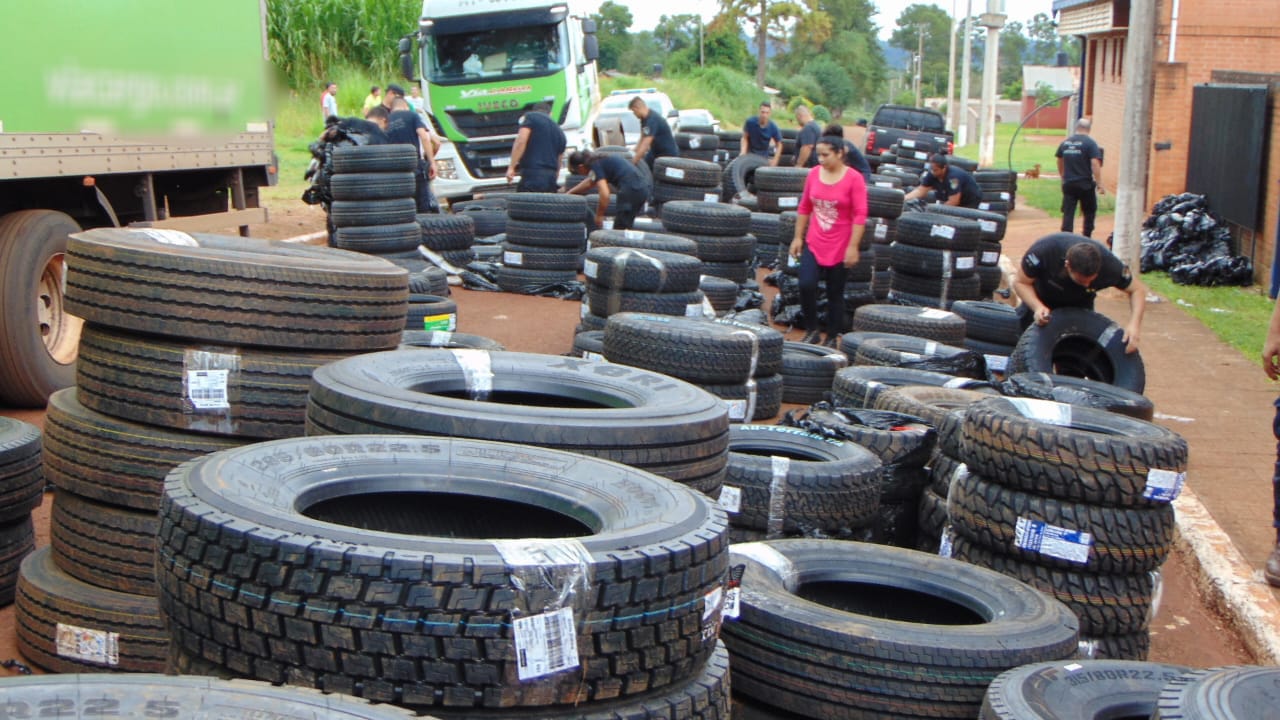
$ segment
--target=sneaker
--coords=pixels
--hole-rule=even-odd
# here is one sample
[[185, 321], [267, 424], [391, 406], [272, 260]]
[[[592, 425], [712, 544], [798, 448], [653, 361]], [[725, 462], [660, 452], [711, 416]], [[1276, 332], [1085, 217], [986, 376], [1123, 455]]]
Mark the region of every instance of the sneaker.
[[808, 330], [802, 338], [801, 342], [809, 344], [821, 344], [821, 333], [817, 330]]
[[1277, 545], [1267, 560], [1263, 571], [1264, 577], [1269, 584], [1276, 587], [1280, 587], [1280, 544]]
[[828, 348], [838, 349], [840, 346], [839, 337], [834, 335], [828, 337], [823, 341], [822, 345]]

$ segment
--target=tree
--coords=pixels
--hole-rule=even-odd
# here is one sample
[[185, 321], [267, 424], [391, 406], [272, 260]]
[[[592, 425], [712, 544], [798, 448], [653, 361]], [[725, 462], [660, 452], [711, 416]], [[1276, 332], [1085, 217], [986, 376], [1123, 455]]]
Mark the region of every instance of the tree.
[[[1008, 99], [1021, 99], [1023, 59], [1027, 51], [1029, 42], [1023, 33], [1023, 25], [1019, 22], [1013, 21], [1006, 24], [999, 34], [1000, 51], [998, 85], [1005, 89], [1004, 96]], [[1010, 97], [1010, 92], [1017, 91], [1017, 95]]]
[[[747, 46], [741, 36], [740, 29], [735, 23], [717, 18], [703, 28], [703, 40], [702, 53], [707, 67], [722, 66], [738, 71], [750, 73], [754, 71], [754, 63]], [[674, 73], [683, 73], [699, 66], [699, 48], [695, 37], [689, 46], [672, 53], [669, 57], [667, 67]]]
[[619, 68], [623, 56], [632, 45], [632, 38], [629, 33], [629, 29], [633, 22], [633, 17], [629, 9], [610, 0], [606, 0], [600, 7], [600, 13], [590, 16], [596, 22], [599, 47], [599, 68]]
[[[756, 41], [756, 78], [758, 86], [764, 87], [768, 47], [770, 39], [777, 43], [784, 43], [788, 36], [787, 29], [788, 21], [803, 19], [805, 15], [814, 12], [821, 12], [809, 6], [816, 6], [819, 0], [719, 0], [721, 10], [719, 14], [727, 16], [737, 23], [746, 22], [754, 28], [753, 35]], [[818, 20], [808, 20], [812, 24]]]
[[[810, 32], [811, 25], [797, 23], [787, 53], [778, 59], [779, 68], [792, 74], [803, 74], [807, 64], [820, 57], [829, 59], [844, 69], [854, 88], [854, 100], [869, 100], [880, 95], [887, 74], [877, 35], [878, 30], [870, 18], [876, 11], [870, 0], [822, 0], [817, 4], [818, 10], [826, 14], [825, 28], [831, 29], [829, 35], [817, 35]], [[836, 106], [837, 115], [841, 108]]]
[[892, 34], [889, 44], [912, 53], [916, 53], [923, 37], [923, 56], [921, 64], [921, 82], [928, 94], [938, 94], [945, 87], [949, 63], [949, 40], [951, 29], [951, 22], [947, 11], [934, 5], [913, 4], [905, 9], [897, 19], [898, 28]]
[[839, 111], [853, 103], [857, 90], [845, 69], [829, 57], [820, 57], [806, 64], [805, 73], [813, 77], [817, 83], [819, 91], [814, 99], [821, 103]]
[[664, 45], [667, 52], [672, 52], [692, 46], [697, 48], [698, 16], [690, 14], [681, 14], [669, 17], [663, 14], [653, 32], [655, 38]]

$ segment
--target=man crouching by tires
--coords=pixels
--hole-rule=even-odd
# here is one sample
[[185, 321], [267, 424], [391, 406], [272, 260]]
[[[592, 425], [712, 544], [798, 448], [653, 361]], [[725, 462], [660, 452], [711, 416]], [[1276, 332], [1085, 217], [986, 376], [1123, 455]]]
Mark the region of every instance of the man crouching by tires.
[[1146, 287], [1120, 259], [1099, 242], [1072, 233], [1055, 233], [1036, 240], [1023, 257], [1012, 288], [1022, 301], [1017, 311], [1024, 331], [1033, 323], [1043, 326], [1048, 323], [1054, 308], [1072, 307], [1093, 310], [1097, 290], [1113, 287], [1121, 290], [1129, 296], [1130, 318], [1124, 329], [1125, 352], [1130, 353], [1137, 351], [1146, 299]]

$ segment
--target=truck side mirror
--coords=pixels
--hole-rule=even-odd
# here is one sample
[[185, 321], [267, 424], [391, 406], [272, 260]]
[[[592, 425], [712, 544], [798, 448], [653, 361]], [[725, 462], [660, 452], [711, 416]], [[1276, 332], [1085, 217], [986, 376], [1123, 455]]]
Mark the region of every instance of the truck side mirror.
[[589, 35], [595, 34], [597, 31], [597, 26], [595, 21], [590, 18], [584, 18], [582, 21], [582, 30], [584, 34]]
[[583, 54], [586, 61], [589, 62], [596, 61], [599, 56], [599, 49], [597, 36], [593, 34], [589, 34], [584, 37], [583, 46]]
[[399, 51], [400, 71], [403, 77], [407, 80], [414, 80], [414, 63], [413, 59], [414, 41], [414, 34], [403, 36], [399, 41], [398, 46]]

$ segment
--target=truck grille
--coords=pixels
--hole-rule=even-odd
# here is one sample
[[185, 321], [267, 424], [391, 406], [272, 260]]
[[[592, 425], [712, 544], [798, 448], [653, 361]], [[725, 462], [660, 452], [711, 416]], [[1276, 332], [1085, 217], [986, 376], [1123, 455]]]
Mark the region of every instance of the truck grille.
[[519, 109], [481, 113], [470, 110], [447, 110], [446, 112], [455, 128], [466, 137], [489, 137], [497, 135], [515, 135], [518, 130], [518, 121], [521, 116], [532, 109], [534, 103], [530, 103]]
[[454, 144], [461, 160], [473, 178], [483, 179], [505, 177], [508, 164], [504, 163], [494, 166], [493, 159], [503, 159], [509, 161], [511, 150], [511, 141], [479, 141]]

